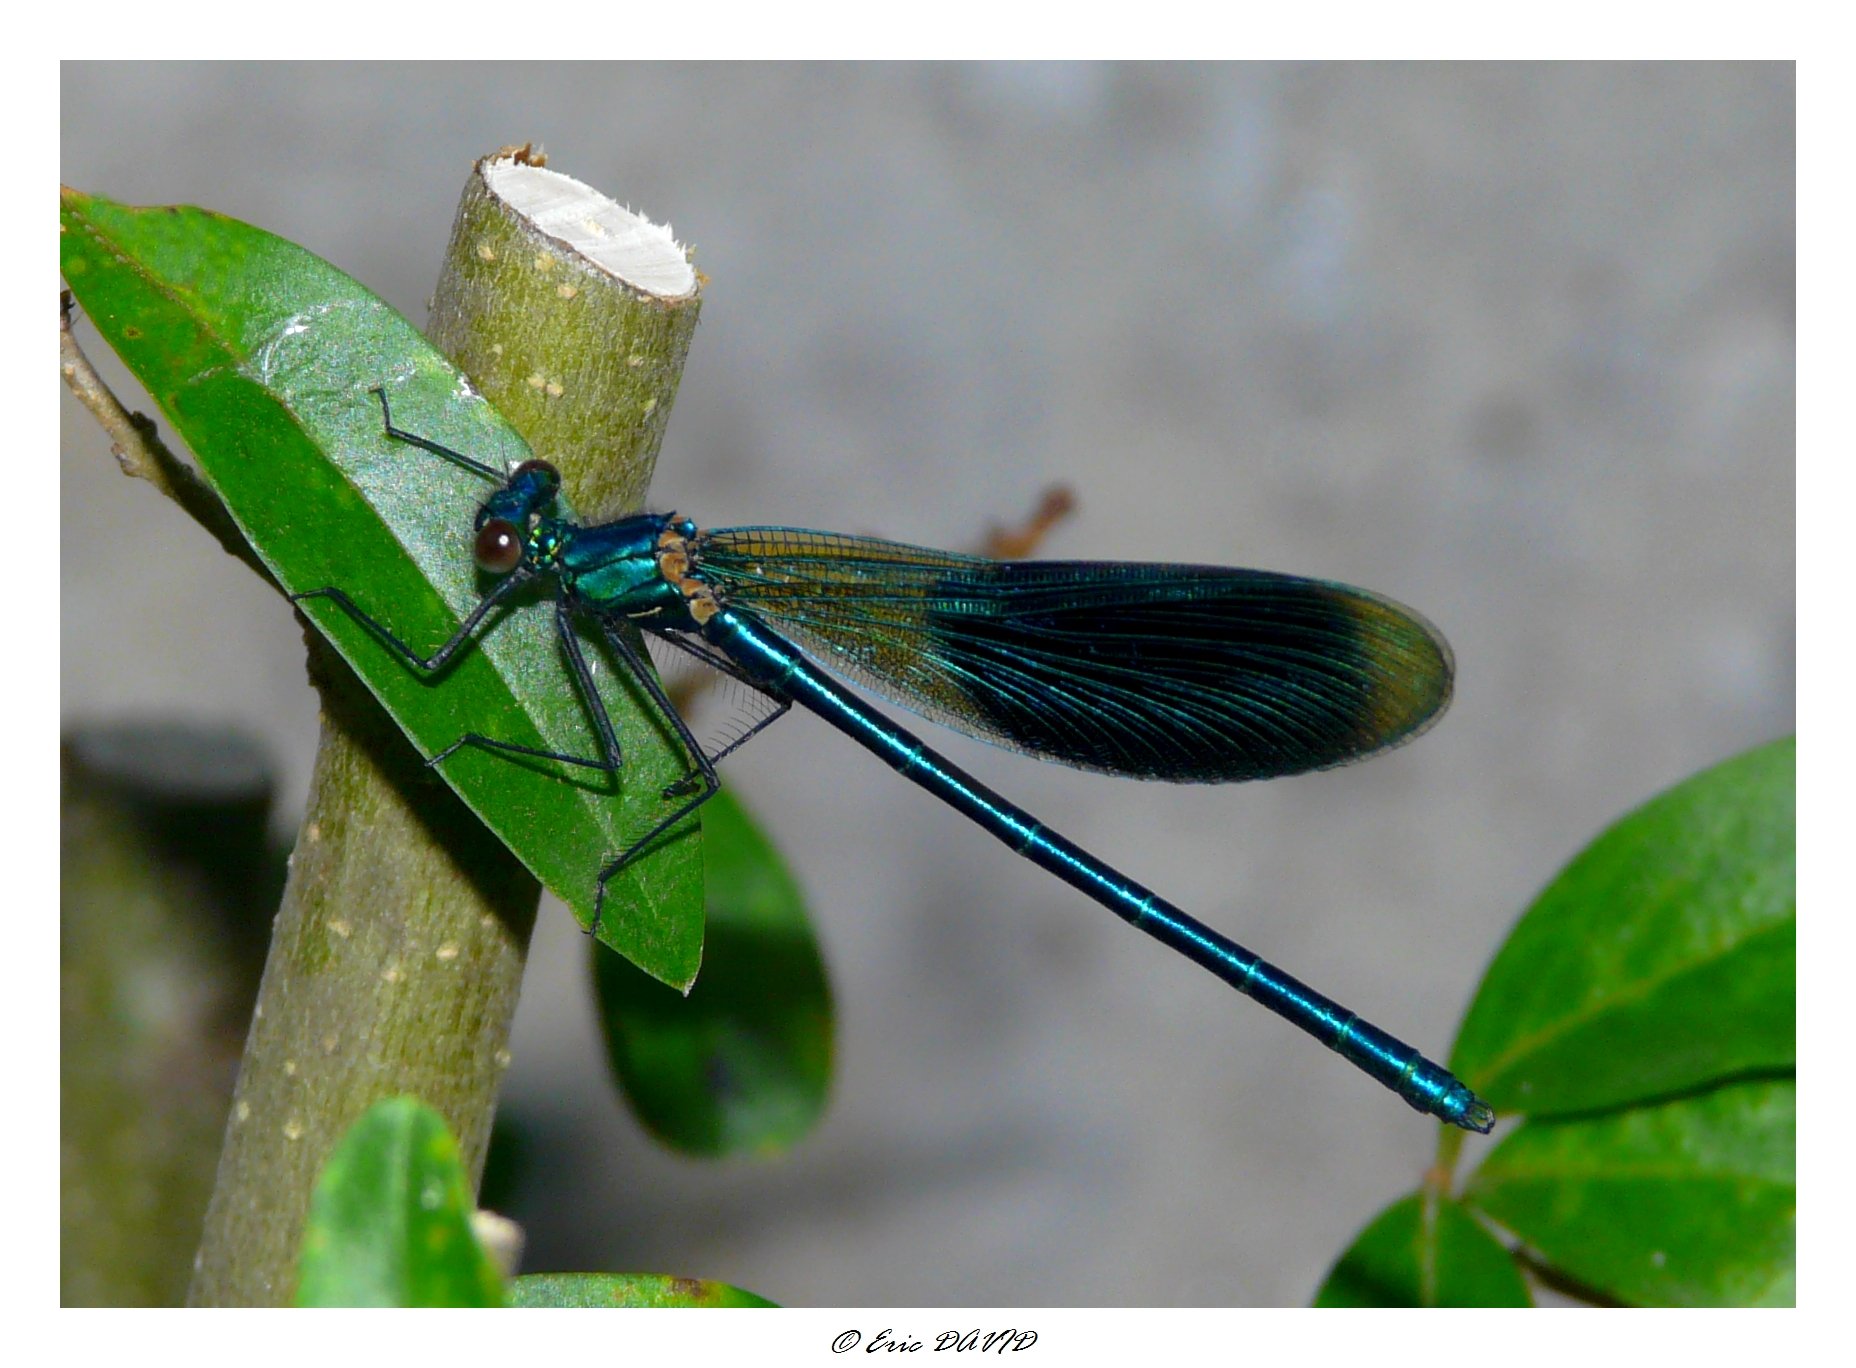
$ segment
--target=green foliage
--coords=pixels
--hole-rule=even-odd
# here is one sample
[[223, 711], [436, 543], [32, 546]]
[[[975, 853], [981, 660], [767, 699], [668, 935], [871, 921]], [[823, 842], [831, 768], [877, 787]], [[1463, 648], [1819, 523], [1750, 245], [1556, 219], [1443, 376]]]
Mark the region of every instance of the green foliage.
[[1390, 1206], [1352, 1243], [1316, 1296], [1317, 1307], [1418, 1306], [1529, 1306], [1528, 1289], [1506, 1248], [1461, 1206], [1434, 1195], [1413, 1194]]
[[1677, 786], [1621, 820], [1592, 843], [1541, 894], [1504, 945], [1478, 991], [1452, 1057], [1452, 1068], [1499, 1109], [1535, 1117], [1595, 1110], [1683, 1092], [1746, 1072], [1791, 1068], [1795, 1058], [1794, 745], [1786, 740], [1748, 753]]
[[777, 1304], [727, 1284], [661, 1275], [582, 1274], [540, 1274], [519, 1277], [510, 1286], [510, 1305], [528, 1308], [568, 1307], [573, 1308], [768, 1308]]
[[1531, 1121], [1498, 1146], [1471, 1178], [1464, 1200], [1514, 1234], [1556, 1273], [1607, 1298], [1641, 1305], [1788, 1305], [1794, 1293], [1795, 1187], [1795, 1085], [1789, 1078], [1729, 1084], [1674, 1101], [1578, 1118]]
[[298, 1306], [495, 1306], [503, 1304], [502, 1280], [470, 1230], [471, 1197], [455, 1141], [436, 1112], [413, 1098], [395, 1098], [376, 1103], [350, 1129], [327, 1160], [315, 1191], [304, 1236], [296, 1297]]
[[[1486, 1249], [1464, 1231], [1480, 1216], [1515, 1238], [1544, 1278], [1576, 1288], [1589, 1299], [1655, 1305], [1789, 1305], [1795, 1277], [1795, 743], [1788, 738], [1727, 761], [1658, 796], [1605, 831], [1543, 890], [1503, 947], [1479, 989], [1452, 1057], [1452, 1069], [1510, 1119], [1525, 1116], [1486, 1157], [1458, 1199], [1421, 1218], [1418, 1197], [1383, 1212], [1342, 1257], [1319, 1295], [1322, 1304], [1513, 1304], [1487, 1269]], [[1446, 1167], [1462, 1138], [1445, 1139]]]
[[693, 1154], [775, 1153], [792, 1145], [812, 1128], [826, 1103], [832, 1052], [832, 1014], [825, 972], [798, 887], [772, 846], [728, 792], [722, 792], [704, 807], [708, 928], [701, 977], [686, 998], [650, 980], [610, 954], [594, 955], [609, 1058], [638, 1118], [666, 1144]]
[[376, 1103], [352, 1126], [327, 1161], [315, 1190], [302, 1247], [295, 1304], [306, 1307], [387, 1307], [770, 1307], [776, 1304], [728, 1284], [655, 1274], [548, 1274], [524, 1276], [506, 1284], [472, 1232], [470, 1193], [455, 1141], [438, 1114], [415, 1098], [401, 1097]]
[[[134, 209], [66, 190], [60, 207], [62, 272], [78, 301], [195, 453], [202, 471], [275, 578], [290, 592], [340, 586], [414, 648], [428, 652], [449, 636], [480, 596], [470, 550], [472, 518], [487, 489], [482, 479], [442, 459], [385, 437], [375, 387], [386, 387], [397, 425], [499, 467], [530, 456], [524, 442], [412, 326], [359, 284], [299, 247], [235, 220], [193, 208]], [[627, 761], [623, 780], [541, 763], [530, 766], [468, 746], [445, 762], [442, 776], [525, 864], [590, 924], [598, 872], [661, 811], [661, 789], [686, 770], [676, 739], [638, 700], [623, 669], [601, 669]], [[435, 754], [467, 731], [577, 755], [597, 754], [597, 744], [545, 604], [517, 605], [434, 683], [420, 677], [330, 601], [303, 606], [424, 754]], [[600, 937], [654, 978], [685, 988], [696, 974], [702, 937], [700, 843], [693, 825], [613, 880]]]

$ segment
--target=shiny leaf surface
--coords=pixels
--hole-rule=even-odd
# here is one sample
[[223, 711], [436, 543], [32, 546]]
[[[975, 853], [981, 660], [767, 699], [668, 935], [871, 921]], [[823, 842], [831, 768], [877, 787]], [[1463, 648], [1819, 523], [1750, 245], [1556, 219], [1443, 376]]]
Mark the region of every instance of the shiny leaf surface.
[[1498, 1146], [1471, 1178], [1464, 1200], [1518, 1236], [1530, 1250], [1564, 1276], [1602, 1296], [1638, 1305], [1789, 1305], [1795, 1294], [1795, 1087], [1790, 1079], [1746, 1081], [1666, 1103], [1587, 1118], [1528, 1122]]
[[1789, 1068], [1795, 1058], [1795, 745], [1788, 739], [1743, 754], [1674, 787], [1616, 823], [1573, 860], [1537, 899], [1499, 953], [1471, 1007], [1452, 1057], [1452, 1069], [1503, 1112], [1535, 1116], [1596, 1110], [1675, 1094], [1742, 1073]]
[[[386, 388], [396, 425], [497, 467], [529, 457], [524, 442], [412, 326], [363, 287], [303, 249], [236, 220], [190, 207], [136, 209], [66, 190], [61, 203], [61, 269], [86, 314], [151, 394], [268, 568], [291, 593], [337, 585], [421, 654], [448, 638], [481, 594], [471, 555], [472, 519], [488, 485], [452, 463], [386, 437], [374, 387]], [[598, 871], [660, 813], [661, 789], [687, 769], [669, 731], [636, 704], [635, 687], [597, 650], [605, 700], [621, 732], [627, 766], [622, 779], [465, 748], [442, 765], [443, 778], [532, 871], [590, 923]], [[598, 754], [593, 731], [556, 636], [551, 607], [533, 600], [516, 605], [436, 680], [423, 679], [332, 603], [320, 600], [304, 607], [425, 756], [435, 754], [467, 731], [577, 755]], [[702, 954], [700, 840], [692, 829], [626, 870], [610, 887], [601, 938], [655, 978], [682, 987], [693, 979]]]

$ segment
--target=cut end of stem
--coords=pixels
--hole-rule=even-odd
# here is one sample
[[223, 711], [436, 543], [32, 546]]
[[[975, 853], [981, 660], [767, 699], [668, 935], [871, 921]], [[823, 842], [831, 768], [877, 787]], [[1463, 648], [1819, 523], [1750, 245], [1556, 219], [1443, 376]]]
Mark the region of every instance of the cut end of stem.
[[668, 300], [685, 299], [695, 292], [698, 280], [685, 248], [677, 242], [669, 227], [657, 225], [569, 176], [513, 157], [488, 160], [481, 171], [488, 189], [547, 235], [639, 291]]

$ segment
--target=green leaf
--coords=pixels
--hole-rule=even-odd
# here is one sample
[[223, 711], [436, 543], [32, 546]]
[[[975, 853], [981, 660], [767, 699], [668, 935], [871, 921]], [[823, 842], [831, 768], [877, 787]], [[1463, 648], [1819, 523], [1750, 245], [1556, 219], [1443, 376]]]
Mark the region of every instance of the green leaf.
[[667, 1144], [687, 1152], [708, 1155], [779, 1152], [809, 1132], [823, 1110], [828, 1090], [832, 1048], [831, 1002], [823, 964], [798, 887], [770, 843], [726, 790], [704, 806], [708, 932], [702, 977], [686, 998], [647, 979], [611, 955], [595, 954], [595, 967], [609, 1057], [630, 1104], [643, 1124]]
[[1414, 1193], [1388, 1207], [1355, 1240], [1338, 1261], [1315, 1298], [1317, 1307], [1507, 1307], [1531, 1305], [1529, 1292], [1508, 1250], [1456, 1202]]
[[1495, 1148], [1471, 1179], [1464, 1201], [1505, 1226], [1562, 1275], [1608, 1298], [1643, 1305], [1790, 1305], [1795, 1294], [1795, 1088], [1791, 1080], [1753, 1080], [1658, 1105], [1590, 1118], [1529, 1122]]
[[[298, 246], [231, 219], [193, 208], [136, 209], [66, 190], [61, 205], [62, 272], [87, 314], [156, 400], [263, 561], [288, 592], [339, 586], [413, 648], [425, 654], [449, 637], [480, 596], [471, 550], [473, 515], [490, 487], [469, 470], [385, 436], [376, 387], [386, 388], [396, 425], [500, 468], [530, 457], [520, 437], [406, 321], [357, 283]], [[623, 778], [464, 748], [444, 763], [442, 776], [532, 872], [591, 924], [598, 872], [662, 812], [661, 790], [688, 768], [672, 734], [647, 710], [627, 673], [608, 657], [598, 671], [627, 758]], [[572, 755], [598, 755], [595, 734], [557, 639], [551, 607], [532, 600], [513, 608], [436, 680], [423, 679], [331, 601], [303, 606], [425, 756], [435, 754], [467, 731]], [[600, 938], [655, 978], [682, 988], [693, 980], [702, 956], [700, 839], [693, 824], [612, 880]]]
[[1616, 823], [1573, 861], [1538, 898], [1499, 953], [1469, 1010], [1453, 1056], [1452, 1069], [1501, 1110], [1538, 1116], [1596, 1110], [1682, 1092], [1732, 1076], [1790, 1067], [1795, 1059], [1795, 744], [1789, 739], [1746, 753], [1680, 784]]
[[302, 1247], [296, 1301], [299, 1306], [381, 1306], [436, 1307], [497, 1306], [504, 1300], [501, 1279], [470, 1229], [471, 1196], [455, 1142], [439, 1115], [416, 1099], [403, 1097], [376, 1102], [351, 1128], [327, 1160], [312, 1199]]
[[581, 1274], [532, 1274], [517, 1278], [511, 1285], [510, 1305], [527, 1308], [654, 1308], [675, 1307], [698, 1308], [764, 1308], [778, 1305], [728, 1284], [662, 1275]]

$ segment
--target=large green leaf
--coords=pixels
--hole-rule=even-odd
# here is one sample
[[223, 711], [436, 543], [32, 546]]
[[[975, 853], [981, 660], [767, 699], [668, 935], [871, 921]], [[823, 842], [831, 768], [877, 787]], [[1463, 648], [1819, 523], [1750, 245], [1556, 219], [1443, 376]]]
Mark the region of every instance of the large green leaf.
[[1459, 1205], [1442, 1197], [1413, 1194], [1391, 1205], [1362, 1232], [1335, 1265], [1316, 1297], [1317, 1307], [1524, 1306], [1531, 1304], [1529, 1292], [1507, 1248]]
[[1518, 925], [1483, 981], [1452, 1054], [1452, 1069], [1501, 1110], [1538, 1116], [1600, 1109], [1683, 1092], [1738, 1074], [1791, 1067], [1795, 1056], [1795, 746], [1789, 738], [1729, 760], [1663, 793], [1604, 832], [1549, 885]]
[[1492, 1151], [1470, 1180], [1464, 1200], [1503, 1225], [1556, 1271], [1598, 1294], [1637, 1305], [1787, 1305], [1795, 1287], [1795, 1088], [1788, 1079], [1745, 1081], [1667, 1103], [1585, 1118], [1528, 1122]]
[[[62, 271], [75, 296], [186, 441], [253, 548], [287, 591], [339, 586], [416, 650], [427, 653], [449, 636], [480, 595], [471, 552], [472, 516], [488, 490], [484, 481], [452, 463], [386, 437], [374, 388], [385, 387], [396, 425], [504, 469], [530, 456], [522, 440], [412, 326], [363, 287], [303, 249], [238, 221], [190, 207], [136, 209], [66, 190], [61, 203]], [[626, 674], [597, 651], [605, 696], [627, 757], [623, 779], [464, 748], [442, 765], [443, 778], [535, 874], [591, 923], [597, 873], [662, 813], [661, 789], [687, 769], [673, 737], [640, 703]], [[436, 681], [422, 678], [330, 601], [311, 601], [304, 608], [426, 756], [469, 732], [579, 756], [599, 753], [592, 728], [557, 640], [551, 608], [533, 601], [515, 607]], [[694, 825], [612, 881], [600, 938], [658, 980], [686, 988], [701, 959], [701, 854]]]
[[438, 1114], [415, 1098], [403, 1097], [379, 1101], [357, 1120], [328, 1158], [313, 1196], [303, 1242], [296, 1298], [298, 1306], [464, 1307], [502, 1305], [502, 1280], [470, 1229], [472, 1206], [456, 1143]]
[[635, 1114], [667, 1145], [695, 1154], [774, 1153], [795, 1143], [813, 1127], [826, 1104], [832, 1052], [831, 1002], [823, 964], [797, 885], [775, 849], [726, 790], [704, 806], [708, 930], [702, 977], [686, 998], [650, 980], [609, 954], [594, 957], [609, 1058]]
[[510, 1305], [525, 1308], [772, 1308], [777, 1304], [728, 1284], [662, 1275], [581, 1273], [524, 1275], [510, 1284]]

